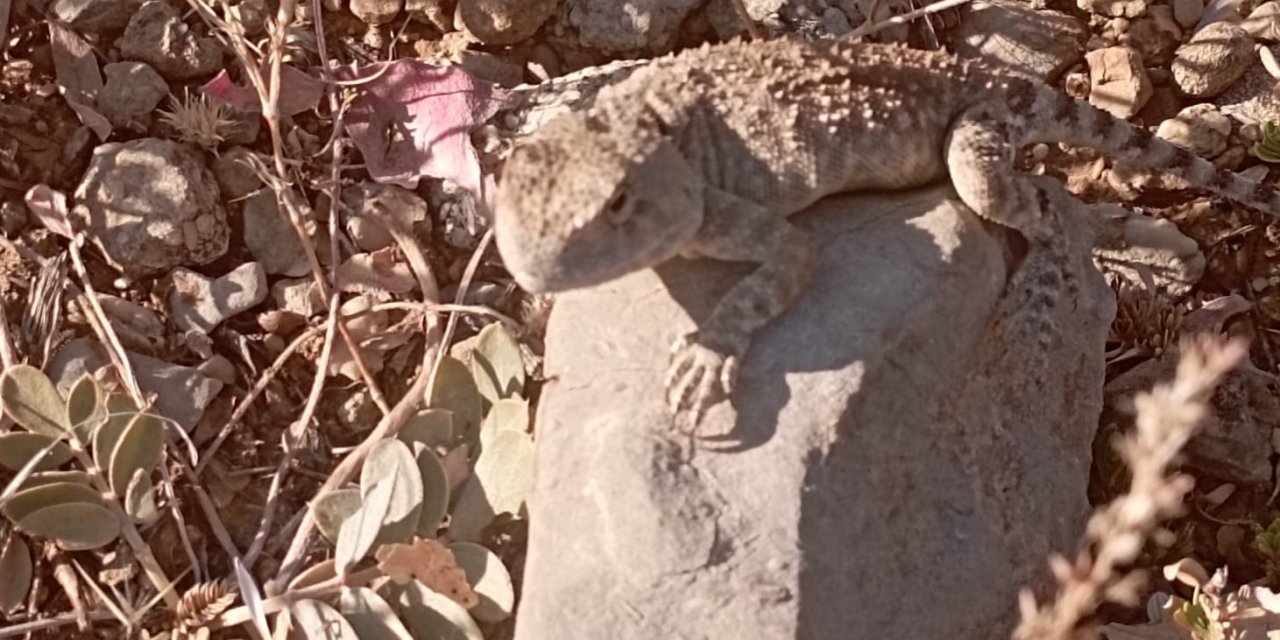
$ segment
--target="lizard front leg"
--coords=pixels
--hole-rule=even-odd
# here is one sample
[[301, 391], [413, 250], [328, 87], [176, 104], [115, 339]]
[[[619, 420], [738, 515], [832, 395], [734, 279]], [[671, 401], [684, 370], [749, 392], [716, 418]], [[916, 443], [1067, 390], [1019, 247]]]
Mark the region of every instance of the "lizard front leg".
[[761, 206], [724, 192], [710, 189], [706, 195], [703, 226], [684, 253], [690, 257], [703, 256], [722, 260], [759, 263], [758, 267], [729, 290], [697, 330], [684, 336], [675, 343], [667, 378], [668, 401], [674, 412], [677, 425], [685, 430], [695, 430], [707, 408], [729, 397], [733, 390], [739, 363], [749, 347], [755, 331], [785, 310], [809, 283], [815, 252], [807, 233], [789, 223], [783, 214], [767, 211]]

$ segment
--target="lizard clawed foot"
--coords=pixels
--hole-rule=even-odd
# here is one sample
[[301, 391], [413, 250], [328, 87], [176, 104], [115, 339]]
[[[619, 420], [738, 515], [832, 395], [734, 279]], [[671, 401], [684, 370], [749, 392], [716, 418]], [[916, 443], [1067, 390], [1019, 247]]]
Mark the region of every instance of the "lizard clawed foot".
[[673, 344], [671, 361], [666, 378], [667, 400], [674, 414], [673, 424], [682, 432], [691, 433], [696, 431], [707, 409], [721, 401], [726, 400], [732, 392], [736, 380], [738, 368], [738, 358], [698, 342], [696, 332], [682, 337]]

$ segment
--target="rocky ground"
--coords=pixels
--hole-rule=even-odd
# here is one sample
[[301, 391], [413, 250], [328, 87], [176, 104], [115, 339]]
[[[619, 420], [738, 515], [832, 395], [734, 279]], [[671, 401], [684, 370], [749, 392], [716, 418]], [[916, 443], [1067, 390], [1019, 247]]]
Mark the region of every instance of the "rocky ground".
[[[243, 637], [253, 598], [222, 578], [239, 573], [275, 609], [278, 595], [318, 584], [329, 591], [292, 611], [296, 629], [324, 622], [375, 626], [389, 637], [511, 637], [522, 584], [536, 410], [542, 390], [547, 301], [517, 291], [488, 241], [485, 207], [514, 139], [628, 68], [625, 61], [746, 34], [748, 25], [732, 0], [301, 0], [282, 27], [277, 0], [0, 0], [0, 294], [6, 416], [0, 427], [0, 483], [7, 501], [0, 536], [0, 637], [121, 637], [122, 620], [144, 637]], [[1141, 563], [1153, 569], [1187, 557], [1228, 572], [1230, 584], [1280, 584], [1280, 526], [1275, 469], [1280, 308], [1280, 225], [1135, 168], [1116, 165], [1088, 150], [1039, 145], [1026, 150], [1022, 168], [1059, 179], [1103, 216], [1123, 220], [1127, 243], [1105, 243], [1093, 256], [1118, 296], [1090, 477], [1090, 502], [1101, 505], [1123, 490], [1129, 477], [1109, 443], [1131, 423], [1128, 398], [1172, 373], [1175, 340], [1183, 333], [1208, 330], [1252, 338], [1250, 363], [1231, 375], [1215, 398], [1216, 423], [1188, 446], [1187, 468], [1199, 481], [1165, 546], [1150, 546]], [[1227, 167], [1266, 181], [1279, 156], [1280, 3], [1236, 0], [971, 1], [864, 36], [983, 57], [1056, 86]], [[746, 0], [741, 8], [767, 37], [837, 38], [921, 7], [896, 0]], [[439, 375], [393, 447], [369, 448], [406, 391], [422, 392], [423, 365], [439, 362]], [[338, 464], [348, 455], [402, 479], [389, 486]], [[364, 575], [366, 588], [334, 600], [338, 569]], [[95, 522], [102, 512], [126, 518], [108, 534], [50, 522]], [[1149, 618], [1142, 605], [1104, 610], [1106, 620], [1137, 624]], [[315, 522], [325, 540], [306, 544], [312, 524], [301, 516], [310, 500], [325, 503]], [[1183, 584], [1158, 576], [1143, 594], [1192, 594]], [[404, 621], [397, 626], [351, 613], [390, 606]]]

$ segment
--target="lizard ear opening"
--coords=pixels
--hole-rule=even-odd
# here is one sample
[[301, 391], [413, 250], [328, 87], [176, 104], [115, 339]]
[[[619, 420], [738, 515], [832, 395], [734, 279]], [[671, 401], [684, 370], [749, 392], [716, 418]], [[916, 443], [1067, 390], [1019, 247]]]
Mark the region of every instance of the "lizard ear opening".
[[611, 223], [616, 225], [622, 223], [630, 216], [632, 207], [630, 206], [631, 202], [625, 190], [619, 189], [611, 198], [606, 205], [605, 212], [608, 219]]

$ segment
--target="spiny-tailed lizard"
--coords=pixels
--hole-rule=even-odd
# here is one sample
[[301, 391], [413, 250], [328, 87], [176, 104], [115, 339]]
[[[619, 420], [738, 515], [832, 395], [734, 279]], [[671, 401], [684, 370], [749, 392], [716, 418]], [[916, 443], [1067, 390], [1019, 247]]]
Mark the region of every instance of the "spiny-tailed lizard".
[[556, 118], [522, 141], [506, 162], [496, 199], [494, 230], [500, 254], [518, 284], [529, 292], [557, 292], [599, 284], [680, 255], [757, 263], [758, 267], [727, 292], [701, 326], [675, 343], [666, 384], [675, 419], [695, 428], [705, 410], [732, 393], [738, 365], [757, 329], [784, 311], [807, 285], [815, 253], [809, 237], [786, 218], [830, 194], [858, 190], [907, 188], [949, 177], [961, 201], [983, 218], [1017, 230], [1031, 242], [1050, 241], [1043, 193], [1012, 168], [1016, 150], [1030, 142], [1063, 142], [1095, 148], [1139, 165], [1177, 175], [1192, 184], [1268, 214], [1280, 214], [1280, 192], [1222, 169], [1129, 123], [1032, 80], [1005, 74], [972, 60], [891, 45], [779, 40], [708, 45], [653, 61], [618, 84], [601, 90], [592, 108]]

